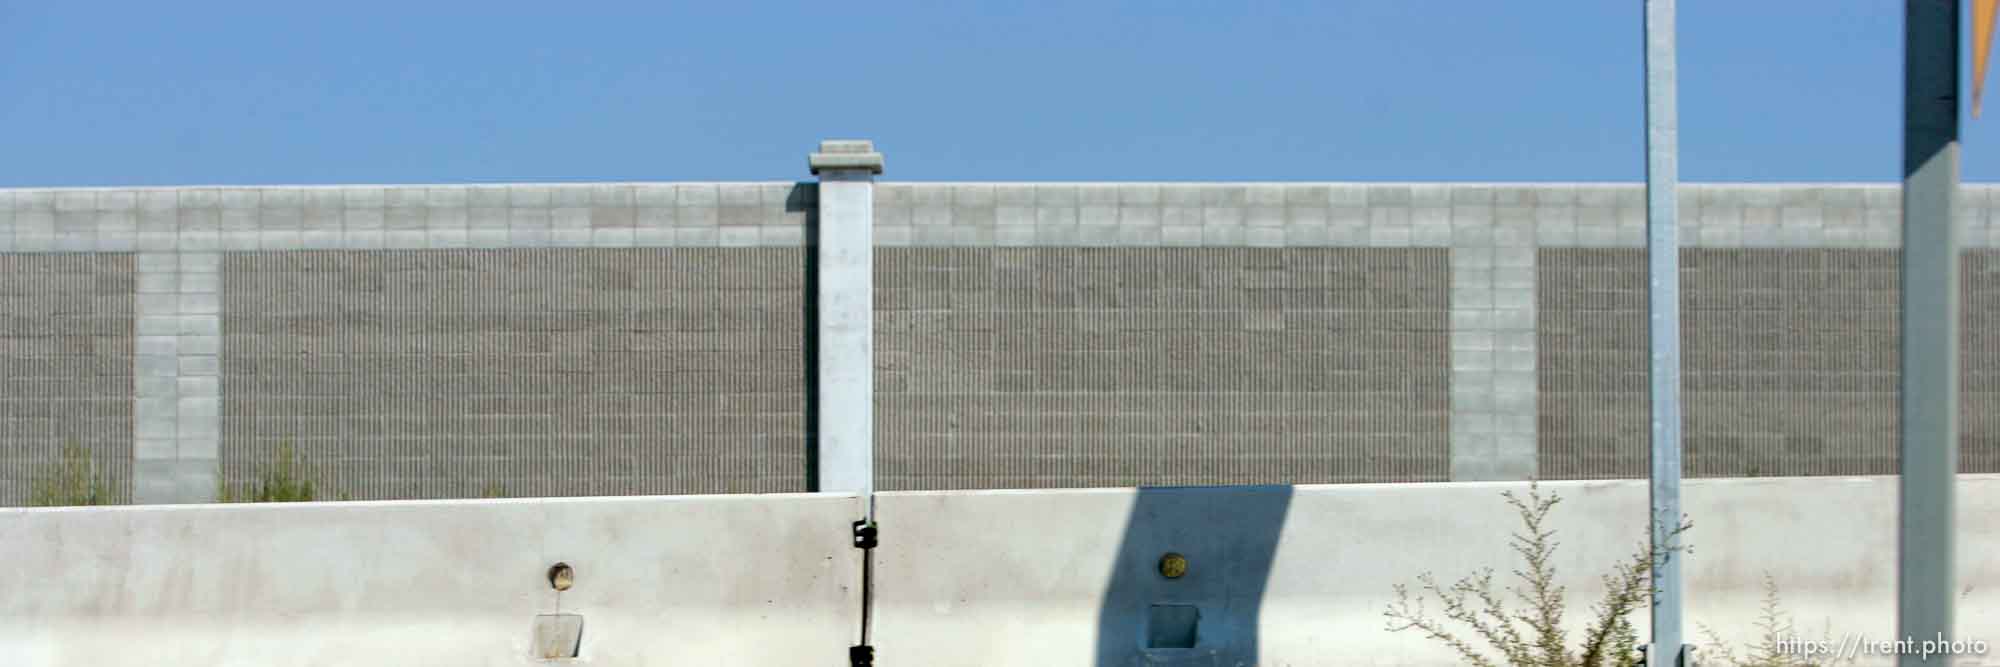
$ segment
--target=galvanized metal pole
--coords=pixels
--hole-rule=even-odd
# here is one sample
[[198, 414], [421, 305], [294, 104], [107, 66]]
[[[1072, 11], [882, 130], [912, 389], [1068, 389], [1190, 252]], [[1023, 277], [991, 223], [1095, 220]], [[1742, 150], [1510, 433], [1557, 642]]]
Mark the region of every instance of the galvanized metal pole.
[[1646, 0], [1644, 22], [1648, 278], [1651, 417], [1650, 485], [1651, 537], [1654, 553], [1651, 641], [1648, 665], [1682, 665], [1684, 659], [1682, 586], [1680, 560], [1676, 551], [1680, 518], [1680, 484], [1682, 473], [1680, 381], [1680, 339], [1677, 207], [1678, 145], [1675, 0]]
[[[1906, 0], [1905, 42], [1902, 266], [1901, 270], [1900, 513], [1898, 572], [1898, 620], [1900, 637], [1922, 642], [1951, 639], [1954, 601], [1954, 487], [1957, 464], [1959, 252], [1956, 241], [1956, 194], [1958, 183], [1959, 2], [1955, 0]], [[1939, 664], [1905, 652], [1899, 659], [1901, 665]]]

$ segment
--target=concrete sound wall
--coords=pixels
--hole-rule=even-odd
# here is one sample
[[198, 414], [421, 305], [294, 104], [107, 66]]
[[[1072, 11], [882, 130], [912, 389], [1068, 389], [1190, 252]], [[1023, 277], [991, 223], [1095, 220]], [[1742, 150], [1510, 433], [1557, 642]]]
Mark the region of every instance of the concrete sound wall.
[[[1775, 248], [1699, 248], [1682, 252], [1682, 322], [1686, 473], [1691, 476], [1894, 474], [1896, 467], [1900, 253], [1889, 249]], [[1537, 340], [1540, 393], [1538, 469], [1545, 478], [1633, 478], [1647, 475], [1646, 284], [1644, 250], [1634, 248], [1550, 248], [1539, 251]], [[2000, 252], [1966, 252], [1961, 267], [1961, 471], [2000, 472], [2000, 306]]]
[[223, 256], [220, 453], [225, 479], [242, 480], [279, 444], [290, 443], [339, 489], [362, 498], [476, 497], [490, 483], [515, 496], [805, 491], [806, 461], [804, 314], [799, 248], [578, 249], [318, 251], [231, 254]]
[[[538, 615], [581, 615], [580, 656], [592, 665], [841, 665], [860, 628], [861, 552], [849, 544], [850, 522], [863, 511], [859, 497], [833, 494], [768, 495], [170, 506], [80, 509], [0, 509], [0, 539], [8, 566], [0, 569], [0, 662], [17, 667], [268, 667], [282, 665], [500, 666], [541, 664], [533, 640]], [[549, 585], [547, 569], [559, 562], [573, 567], [575, 586], [560, 594]]]
[[26, 503], [29, 480], [65, 440], [79, 440], [98, 452], [120, 496], [149, 503], [211, 501], [220, 482], [243, 483], [285, 443], [295, 447], [327, 490], [358, 499], [472, 497], [495, 485], [511, 496], [803, 491], [807, 489], [806, 232], [815, 213], [814, 183], [739, 183], [0, 190], [0, 265], [13, 316], [0, 323], [0, 362], [53, 385], [10, 386], [0, 405], [0, 505]]
[[21, 503], [29, 497], [36, 469], [58, 460], [65, 445], [76, 445], [102, 463], [115, 500], [129, 500], [133, 458], [134, 364], [134, 267], [130, 255], [100, 254], [0, 254], [0, 505]]
[[1450, 475], [1448, 253], [1437, 248], [896, 248], [878, 251], [877, 476], [882, 489], [935, 489], [1446, 480]]
[[[819, 253], [820, 182], [0, 190], [0, 279], [13, 315], [0, 322], [0, 364], [15, 371], [0, 398], [0, 505], [26, 502], [30, 479], [72, 438], [97, 454], [119, 496], [146, 503], [206, 501], [292, 443], [328, 486], [358, 499], [469, 497], [497, 484], [513, 495], [783, 492], [811, 489], [818, 425]], [[1635, 477], [1643, 451], [1642, 188], [1617, 184], [887, 183], [872, 186], [875, 468], [882, 489], [917, 489]], [[1688, 462], [1692, 476], [1881, 474], [1892, 469], [1897, 202], [1893, 185], [1689, 185], [1682, 189]], [[1959, 214], [1966, 248], [1962, 470], [2000, 473], [2000, 466], [2000, 279], [1991, 185], [1966, 185]]]

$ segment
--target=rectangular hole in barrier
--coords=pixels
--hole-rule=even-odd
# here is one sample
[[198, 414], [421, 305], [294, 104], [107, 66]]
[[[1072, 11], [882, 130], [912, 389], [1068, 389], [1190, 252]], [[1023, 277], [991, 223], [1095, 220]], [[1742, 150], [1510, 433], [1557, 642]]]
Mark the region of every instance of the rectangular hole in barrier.
[[534, 628], [533, 645], [536, 657], [542, 660], [559, 660], [578, 658], [583, 624], [583, 616], [576, 614], [545, 614], [536, 616]]
[[1191, 605], [1153, 605], [1148, 609], [1147, 648], [1195, 648], [1198, 639], [1199, 608]]

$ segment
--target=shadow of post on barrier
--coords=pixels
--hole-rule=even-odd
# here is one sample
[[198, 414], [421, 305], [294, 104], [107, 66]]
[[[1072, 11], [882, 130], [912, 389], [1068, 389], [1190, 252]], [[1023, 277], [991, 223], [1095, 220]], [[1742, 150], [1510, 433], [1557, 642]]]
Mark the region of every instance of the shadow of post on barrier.
[[1290, 485], [1207, 487], [1144, 487], [1138, 488], [1099, 613], [1095, 664], [1099, 667], [1150, 665], [1256, 665], [1259, 657], [1259, 614], [1293, 491]]

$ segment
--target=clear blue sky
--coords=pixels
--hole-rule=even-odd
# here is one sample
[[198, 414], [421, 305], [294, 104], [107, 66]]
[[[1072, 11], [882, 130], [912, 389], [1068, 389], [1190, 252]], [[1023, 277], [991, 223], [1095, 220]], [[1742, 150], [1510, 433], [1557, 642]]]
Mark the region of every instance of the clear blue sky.
[[[887, 155], [890, 180], [1359, 180], [1635, 181], [1642, 178], [1641, 0], [1196, 2], [719, 2], [588, 3], [428, 2], [118, 2], [0, 0], [0, 186], [454, 182], [573, 180], [768, 180], [805, 178], [804, 157], [821, 137], [871, 137]], [[1898, 178], [1902, 3], [1870, 1], [1681, 2], [1682, 178], [1692, 181], [1886, 181]], [[2000, 181], [2000, 114], [1966, 124], [1966, 180]]]

